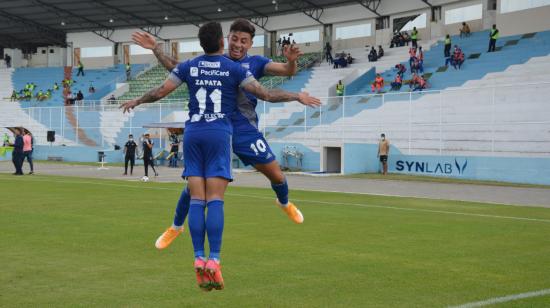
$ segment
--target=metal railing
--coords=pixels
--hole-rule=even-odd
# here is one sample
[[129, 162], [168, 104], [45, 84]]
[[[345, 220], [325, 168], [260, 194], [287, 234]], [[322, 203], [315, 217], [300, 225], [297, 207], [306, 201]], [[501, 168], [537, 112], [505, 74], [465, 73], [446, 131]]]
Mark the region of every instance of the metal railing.
[[[323, 105], [319, 108], [309, 108], [294, 102], [279, 104], [260, 102], [257, 108], [260, 120], [259, 127], [269, 141], [286, 143], [299, 142], [316, 149], [328, 143], [377, 143], [380, 133], [385, 133], [391, 143], [404, 153], [438, 155], [477, 155], [547, 157], [550, 153], [550, 83], [504, 85], [480, 88], [462, 88], [442, 91], [434, 90], [418, 92], [401, 92], [321, 98]], [[123, 115], [119, 108], [120, 100], [106, 104], [87, 102], [83, 105], [60, 107], [35, 107], [24, 109], [27, 119], [14, 118], [14, 125], [25, 126], [36, 134], [45, 136], [47, 130], [54, 130], [69, 144], [84, 144], [81, 138], [83, 134], [100, 146], [110, 146], [119, 142], [117, 136], [125, 136], [129, 133], [138, 134], [145, 131], [142, 125], [153, 122], [184, 121], [187, 117], [177, 111], [186, 111], [187, 103], [180, 100], [172, 100], [165, 102], [139, 106], [131, 115]], [[46, 144], [45, 138], [37, 138], [37, 144]], [[162, 138], [163, 130], [157, 130], [156, 135]]]

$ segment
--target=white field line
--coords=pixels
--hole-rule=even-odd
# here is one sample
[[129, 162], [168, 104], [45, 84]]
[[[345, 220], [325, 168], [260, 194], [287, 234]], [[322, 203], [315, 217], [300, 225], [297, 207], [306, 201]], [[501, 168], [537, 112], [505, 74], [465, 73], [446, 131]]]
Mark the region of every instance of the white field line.
[[545, 289], [543, 290], [523, 293], [494, 298], [489, 299], [482, 301], [468, 303], [457, 306], [453, 306], [448, 308], [467, 308], [480, 307], [513, 301], [522, 299], [535, 297], [547, 295], [550, 295], [550, 289]]
[[[550, 223], [550, 219], [531, 218], [525, 217], [506, 216], [485, 214], [468, 213], [462, 212], [436, 210], [412, 208], [389, 206], [370, 204], [351, 203], [339, 202], [332, 202], [316, 200], [312, 200], [292, 199], [304, 203], [310, 203], [326, 205], [330, 205], [353, 206], [371, 208], [379, 208], [396, 210], [420, 212], [431, 213], [477, 217], [523, 221], [528, 221]], [[151, 187], [131, 185], [82, 181], [63, 181], [47, 179], [35, 179], [24, 179], [27, 181], [44, 182], [68, 184], [83, 184], [116, 187], [142, 189], [176, 191], [181, 191], [178, 189], [167, 188], [161, 187]], [[269, 197], [265, 196], [250, 194], [226, 193], [226, 195], [231, 196], [245, 197], [252, 198], [270, 200], [274, 201], [274, 196]], [[11, 181], [17, 181], [20, 179], [16, 177], [0, 177], [0, 180]]]

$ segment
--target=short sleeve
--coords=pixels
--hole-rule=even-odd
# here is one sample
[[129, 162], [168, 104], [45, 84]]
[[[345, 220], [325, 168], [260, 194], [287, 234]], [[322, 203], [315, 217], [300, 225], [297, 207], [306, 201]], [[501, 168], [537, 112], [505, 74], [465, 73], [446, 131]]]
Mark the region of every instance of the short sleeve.
[[242, 67], [241, 65], [237, 64], [238, 65], [234, 65], [234, 70], [236, 74], [239, 87], [243, 87], [248, 84], [256, 80], [253, 74], [248, 70]]
[[268, 64], [272, 62], [272, 59], [265, 57], [261, 56], [257, 56], [258, 60], [258, 68], [257, 70], [260, 75], [260, 77], [263, 77], [266, 73], [266, 68]]
[[189, 74], [189, 61], [185, 61], [185, 62], [178, 64], [171, 72], [168, 78], [176, 84], [179, 85], [186, 81], [187, 77]]

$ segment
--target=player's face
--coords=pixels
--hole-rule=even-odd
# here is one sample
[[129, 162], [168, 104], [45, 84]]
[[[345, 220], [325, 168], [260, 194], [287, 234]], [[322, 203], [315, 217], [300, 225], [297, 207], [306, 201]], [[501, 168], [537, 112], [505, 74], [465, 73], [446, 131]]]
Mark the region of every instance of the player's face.
[[229, 56], [233, 59], [240, 59], [246, 55], [248, 51], [252, 46], [252, 38], [249, 33], [237, 31], [234, 31], [229, 33], [228, 40], [228, 44]]

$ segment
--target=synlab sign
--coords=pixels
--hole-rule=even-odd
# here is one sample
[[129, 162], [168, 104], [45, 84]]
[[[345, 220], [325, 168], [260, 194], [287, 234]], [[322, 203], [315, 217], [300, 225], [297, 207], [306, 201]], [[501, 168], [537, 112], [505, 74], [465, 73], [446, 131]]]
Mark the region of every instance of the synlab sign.
[[468, 163], [467, 158], [462, 162], [455, 158], [454, 162], [442, 161], [433, 161], [405, 160], [406, 159], [396, 161], [395, 170], [400, 172], [413, 173], [429, 174], [440, 175], [463, 175], [467, 167]]

